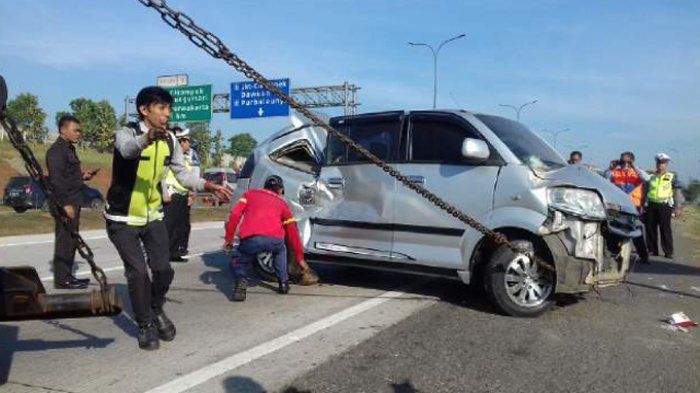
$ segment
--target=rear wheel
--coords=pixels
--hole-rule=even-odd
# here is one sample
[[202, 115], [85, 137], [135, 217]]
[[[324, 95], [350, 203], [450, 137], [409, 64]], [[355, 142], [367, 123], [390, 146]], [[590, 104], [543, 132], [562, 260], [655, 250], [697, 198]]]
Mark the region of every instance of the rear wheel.
[[504, 245], [497, 249], [492, 256], [485, 269], [485, 286], [488, 294], [496, 306], [507, 315], [519, 317], [536, 317], [545, 312], [553, 303], [555, 274], [537, 265], [532, 257], [536, 254], [532, 242], [519, 240], [513, 242], [527, 251], [520, 253], [515, 253], [508, 246]]
[[27, 211], [29, 209], [25, 207], [14, 207], [15, 212], [19, 213], [23, 213]]
[[90, 203], [90, 208], [94, 210], [98, 210], [102, 208], [104, 204], [104, 202], [98, 198], [94, 198]]
[[[274, 259], [272, 253], [269, 252], [259, 253], [253, 264], [253, 269], [263, 281], [277, 282], [277, 277], [274, 265]], [[298, 282], [301, 278], [301, 269], [288, 244], [287, 245], [287, 259], [288, 275], [291, 282]]]

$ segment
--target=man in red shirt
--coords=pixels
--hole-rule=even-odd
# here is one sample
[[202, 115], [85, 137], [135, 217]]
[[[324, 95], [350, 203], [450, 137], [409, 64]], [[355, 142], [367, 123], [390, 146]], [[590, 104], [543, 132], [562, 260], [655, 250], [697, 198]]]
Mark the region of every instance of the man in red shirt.
[[[287, 267], [287, 250], [285, 244], [285, 236], [290, 245], [303, 272], [309, 269], [304, 259], [303, 248], [298, 230], [290, 208], [281, 196], [284, 192], [283, 180], [279, 176], [273, 175], [267, 178], [264, 185], [264, 189], [253, 189], [246, 191], [232, 209], [226, 227], [224, 250], [228, 251], [232, 248], [233, 240], [237, 227], [240, 241], [238, 250], [241, 255], [233, 268], [236, 281], [233, 297], [233, 301], [244, 301], [246, 297], [248, 270], [251, 262], [262, 252], [269, 252], [273, 254], [275, 267], [278, 277], [279, 287], [278, 292], [286, 295], [289, 291]], [[239, 222], [243, 219], [239, 229]]]

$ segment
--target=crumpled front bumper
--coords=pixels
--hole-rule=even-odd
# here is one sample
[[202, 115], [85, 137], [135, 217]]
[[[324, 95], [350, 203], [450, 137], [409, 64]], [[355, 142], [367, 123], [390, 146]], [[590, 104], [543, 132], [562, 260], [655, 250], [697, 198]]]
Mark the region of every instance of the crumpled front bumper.
[[574, 293], [588, 291], [592, 285], [599, 287], [618, 284], [625, 278], [630, 266], [632, 243], [632, 239], [641, 235], [641, 223], [637, 216], [613, 212], [609, 212], [607, 221], [586, 220], [578, 217], [566, 215], [553, 209], [541, 229], [541, 235], [552, 254], [557, 272], [556, 293]]

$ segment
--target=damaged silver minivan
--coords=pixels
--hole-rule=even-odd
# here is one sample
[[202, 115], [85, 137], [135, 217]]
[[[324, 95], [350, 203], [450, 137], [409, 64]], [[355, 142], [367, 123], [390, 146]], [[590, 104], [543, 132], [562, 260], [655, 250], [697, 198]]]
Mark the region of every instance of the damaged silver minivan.
[[[632, 238], [641, 235], [640, 223], [635, 209], [626, 195], [603, 178], [579, 166], [568, 166], [561, 156], [538, 136], [518, 122], [501, 117], [459, 110], [434, 110], [430, 111], [396, 111], [331, 118], [330, 124], [415, 181], [421, 184], [491, 229], [500, 232], [529, 251], [518, 256], [450, 216], [398, 182], [334, 137], [293, 115], [291, 124], [260, 144], [246, 162], [240, 174], [234, 200], [249, 188], [261, 187], [265, 178], [272, 174], [281, 175], [285, 182], [286, 197], [295, 210], [309, 261], [318, 261], [455, 278], [482, 286], [495, 305], [509, 316], [535, 316], [541, 314], [552, 304], [554, 293], [574, 293], [587, 291], [592, 285], [603, 286], [621, 282], [630, 267]], [[260, 256], [256, 267], [263, 275], [274, 273], [269, 257]], [[539, 267], [531, 259], [533, 253], [553, 265], [556, 272]]]

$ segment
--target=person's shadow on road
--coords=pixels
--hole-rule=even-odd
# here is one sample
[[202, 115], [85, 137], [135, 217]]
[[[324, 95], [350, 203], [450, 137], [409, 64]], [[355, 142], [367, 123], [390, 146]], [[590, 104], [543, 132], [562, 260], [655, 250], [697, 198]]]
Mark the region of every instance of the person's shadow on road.
[[[205, 266], [214, 269], [206, 271], [200, 275], [200, 281], [205, 284], [214, 285], [216, 289], [230, 299], [235, 285], [235, 281], [231, 267], [231, 255], [222, 251], [214, 251], [216, 252], [205, 253], [201, 257]], [[258, 286], [267, 288], [273, 290], [277, 288], [269, 284], [258, 279], [253, 271], [252, 267], [249, 267], [249, 272], [248, 287], [254, 287]]]

